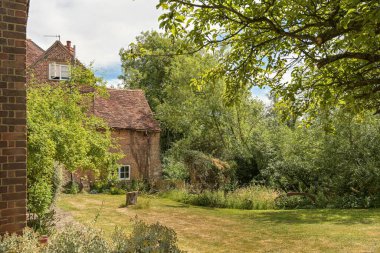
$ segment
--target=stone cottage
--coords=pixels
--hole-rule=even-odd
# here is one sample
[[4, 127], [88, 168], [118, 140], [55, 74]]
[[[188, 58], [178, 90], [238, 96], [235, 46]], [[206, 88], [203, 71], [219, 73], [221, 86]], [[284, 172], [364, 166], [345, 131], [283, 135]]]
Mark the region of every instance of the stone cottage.
[[[109, 97], [105, 98], [101, 97], [95, 97], [92, 106], [92, 113], [97, 116], [104, 119], [108, 124], [112, 131], [112, 136], [119, 144], [122, 151], [125, 156], [119, 162], [120, 166], [117, 172], [120, 180], [142, 179], [155, 180], [161, 176], [160, 150], [159, 142], [160, 138], [160, 127], [158, 121], [155, 120], [152, 112], [142, 90], [120, 89], [108, 89]], [[28, 39], [26, 45], [27, 59], [27, 80], [29, 83], [32, 79], [40, 83], [48, 83], [53, 84], [70, 78], [70, 70], [69, 64], [73, 64], [77, 61], [75, 55], [75, 47], [72, 47], [71, 42], [67, 41], [65, 45], [57, 41], [45, 51], [31, 40]]]

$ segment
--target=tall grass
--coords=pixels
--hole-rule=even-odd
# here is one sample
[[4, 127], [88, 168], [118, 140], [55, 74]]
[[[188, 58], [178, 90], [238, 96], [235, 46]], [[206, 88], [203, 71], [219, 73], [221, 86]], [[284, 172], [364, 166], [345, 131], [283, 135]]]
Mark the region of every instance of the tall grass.
[[162, 196], [173, 200], [192, 205], [212, 207], [240, 209], [257, 210], [275, 209], [275, 199], [281, 194], [278, 191], [262, 186], [253, 185], [248, 187], [240, 188], [232, 192], [225, 193], [224, 191], [207, 191], [197, 194], [192, 194], [185, 190], [173, 190], [162, 194]]
[[275, 209], [276, 205], [275, 204], [275, 200], [280, 194], [280, 192], [270, 188], [262, 186], [250, 186], [245, 188], [240, 188], [233, 192], [227, 194], [227, 200], [229, 208], [244, 209], [254, 209], [258, 210]]

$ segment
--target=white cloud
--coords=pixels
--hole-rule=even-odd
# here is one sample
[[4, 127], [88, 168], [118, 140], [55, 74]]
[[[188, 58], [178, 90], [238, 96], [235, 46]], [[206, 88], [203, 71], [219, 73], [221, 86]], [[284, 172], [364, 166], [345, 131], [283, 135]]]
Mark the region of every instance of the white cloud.
[[160, 11], [156, 9], [157, 0], [58, 0], [33, 0], [31, 2], [28, 25], [28, 36], [44, 49], [46, 49], [54, 42], [55, 38], [44, 37], [44, 35], [54, 35], [59, 34], [63, 43], [67, 40], [71, 40], [73, 44], [77, 46], [77, 57], [86, 64], [95, 61], [95, 67], [106, 68], [111, 65], [116, 66], [120, 65], [119, 52], [120, 48], [128, 46], [140, 32], [150, 30], [157, 30], [159, 25], [158, 18]]
[[122, 80], [118, 79], [109, 79], [111, 80], [107, 80], [107, 87], [114, 88], [122, 88], [123, 84], [122, 86]]

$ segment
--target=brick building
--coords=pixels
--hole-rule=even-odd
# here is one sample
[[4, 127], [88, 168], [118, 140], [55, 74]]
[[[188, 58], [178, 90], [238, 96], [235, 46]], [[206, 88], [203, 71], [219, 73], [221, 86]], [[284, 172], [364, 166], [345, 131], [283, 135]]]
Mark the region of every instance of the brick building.
[[[112, 131], [112, 137], [116, 139], [120, 145], [121, 149], [125, 156], [118, 162], [122, 165], [118, 170], [119, 179], [123, 180], [140, 179], [146, 179], [151, 180], [159, 178], [161, 174], [160, 151], [160, 129], [159, 124], [155, 119], [142, 90], [108, 89], [109, 94], [109, 98], [95, 97], [93, 102], [92, 109], [95, 115], [104, 119], [108, 124]], [[71, 42], [67, 41], [65, 46], [58, 40], [46, 51], [41, 48], [31, 40], [27, 40], [27, 80], [40, 83], [48, 83], [53, 84], [69, 78], [69, 65], [77, 61], [75, 57], [75, 47], [72, 47]]]
[[123, 177], [120, 173], [124, 173], [124, 177], [128, 179], [158, 179], [161, 175], [160, 150], [160, 129], [159, 124], [154, 118], [148, 103], [142, 90], [130, 90], [108, 89], [109, 94], [109, 98], [95, 98], [94, 103], [94, 114], [99, 117], [104, 119], [112, 130], [112, 137], [117, 139], [125, 156], [118, 162], [123, 165], [119, 170], [119, 176], [122, 179]]
[[26, 28], [29, 0], [1, 0], [0, 3], [0, 138], [0, 234], [7, 232], [11, 233], [15, 232], [20, 233], [26, 224], [26, 114], [26, 94], [25, 85], [26, 79], [25, 72], [26, 50]]
[[52, 46], [45, 51], [31, 40], [29, 38], [26, 43], [27, 47], [27, 56], [26, 60], [27, 64], [27, 80], [28, 84], [32, 78], [41, 83], [49, 82], [53, 83], [57, 81], [69, 79], [69, 64], [74, 65], [75, 55], [75, 49], [71, 46], [71, 42], [68, 41], [66, 45], [63, 45], [60, 41], [56, 41]]

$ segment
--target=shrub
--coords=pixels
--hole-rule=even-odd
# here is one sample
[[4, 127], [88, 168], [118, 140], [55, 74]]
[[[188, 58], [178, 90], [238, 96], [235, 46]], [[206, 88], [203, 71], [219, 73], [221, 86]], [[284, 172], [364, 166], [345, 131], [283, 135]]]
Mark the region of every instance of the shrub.
[[105, 240], [103, 235], [101, 231], [85, 226], [77, 226], [71, 225], [66, 227], [61, 231], [53, 235], [50, 239], [45, 252], [64, 253], [73, 253], [77, 252], [90, 253], [96, 253], [111, 252], [111, 245]]
[[80, 189], [79, 184], [74, 181], [70, 181], [64, 188], [65, 188], [64, 192], [67, 194], [76, 194], [80, 192]]
[[156, 223], [157, 224], [148, 225], [141, 221], [134, 221], [133, 230], [132, 234], [128, 236], [125, 231], [119, 228], [115, 230], [111, 240], [106, 239], [102, 231], [95, 229], [90, 226], [76, 225], [71, 224], [65, 227], [60, 231], [53, 234], [49, 239], [47, 245], [41, 245], [38, 240], [40, 235], [29, 229], [25, 229], [23, 235], [19, 236], [15, 235], [7, 235], [0, 237], [0, 252], [46, 253], [122, 253], [151, 252], [164, 252], [179, 253], [183, 251], [178, 250], [176, 233], [171, 229]]
[[35, 232], [32, 230], [27, 228], [27, 230], [26, 228], [21, 236], [11, 235], [7, 234], [3, 236], [0, 236], [0, 252], [15, 252], [32, 253], [36, 253], [40, 252], [38, 240], [39, 235]]
[[50, 211], [39, 216], [31, 215], [30, 215], [27, 223], [28, 227], [32, 228], [35, 231], [43, 235], [48, 235], [52, 233], [54, 231], [56, 219], [55, 218], [55, 213], [54, 209], [51, 209]]
[[170, 157], [165, 157], [163, 161], [163, 178], [168, 179], [176, 179], [185, 180], [189, 179], [189, 172], [184, 163], [175, 160], [173, 157], [169, 156]]
[[130, 253], [135, 252], [166, 252], [177, 253], [182, 252], [176, 244], [177, 240], [175, 231], [171, 229], [159, 224], [159, 223], [148, 225], [141, 221], [135, 221], [134, 227], [132, 233], [125, 244], [124, 242], [125, 248], [120, 247], [122, 245], [118, 245], [121, 251], [118, 252], [126, 252]]
[[190, 150], [183, 153], [183, 160], [188, 169], [191, 185], [197, 190], [202, 191], [206, 189], [210, 190], [214, 190], [218, 189], [224, 185], [230, 183], [232, 177], [233, 171], [228, 163], [198, 151]]
[[28, 192], [28, 200], [27, 205], [29, 212], [30, 212], [37, 215], [38, 216], [42, 216], [47, 212], [48, 212], [50, 206], [52, 202], [52, 198], [51, 185], [42, 179], [42, 180], [37, 181], [32, 185], [29, 187]]
[[111, 186], [109, 182], [103, 181], [96, 181], [95, 183], [91, 185], [91, 191], [93, 191], [97, 193], [103, 193], [107, 190], [109, 190]]
[[336, 197], [333, 201], [333, 207], [338, 208], [373, 208], [380, 207], [380, 197], [372, 196], [360, 196], [352, 194], [347, 194], [342, 196]]
[[111, 187], [109, 191], [110, 194], [113, 195], [121, 195], [125, 194], [125, 190], [115, 187]]
[[52, 186], [45, 181], [39, 180], [29, 187], [28, 194], [28, 200], [27, 205], [29, 216], [28, 222], [28, 226], [32, 228], [36, 231], [42, 234], [50, 234], [55, 224], [54, 216], [55, 212], [50, 209], [53, 200], [52, 191]]
[[134, 179], [130, 181], [126, 181], [115, 179], [110, 179], [112, 180], [102, 181], [98, 181], [91, 185], [91, 193], [104, 193], [108, 194], [117, 195], [125, 194], [125, 192], [134, 191], [145, 192], [149, 192], [151, 188], [149, 182], [144, 180], [136, 180]]
[[308, 197], [302, 196], [296, 195], [298, 196], [290, 196], [282, 195], [277, 198], [275, 203], [277, 208], [282, 209], [293, 209], [310, 208], [314, 207], [314, 205]]
[[151, 189], [151, 185], [149, 181], [145, 180], [138, 180], [132, 179], [131, 182], [126, 184], [125, 189], [127, 191], [137, 191], [146, 193], [150, 191]]

